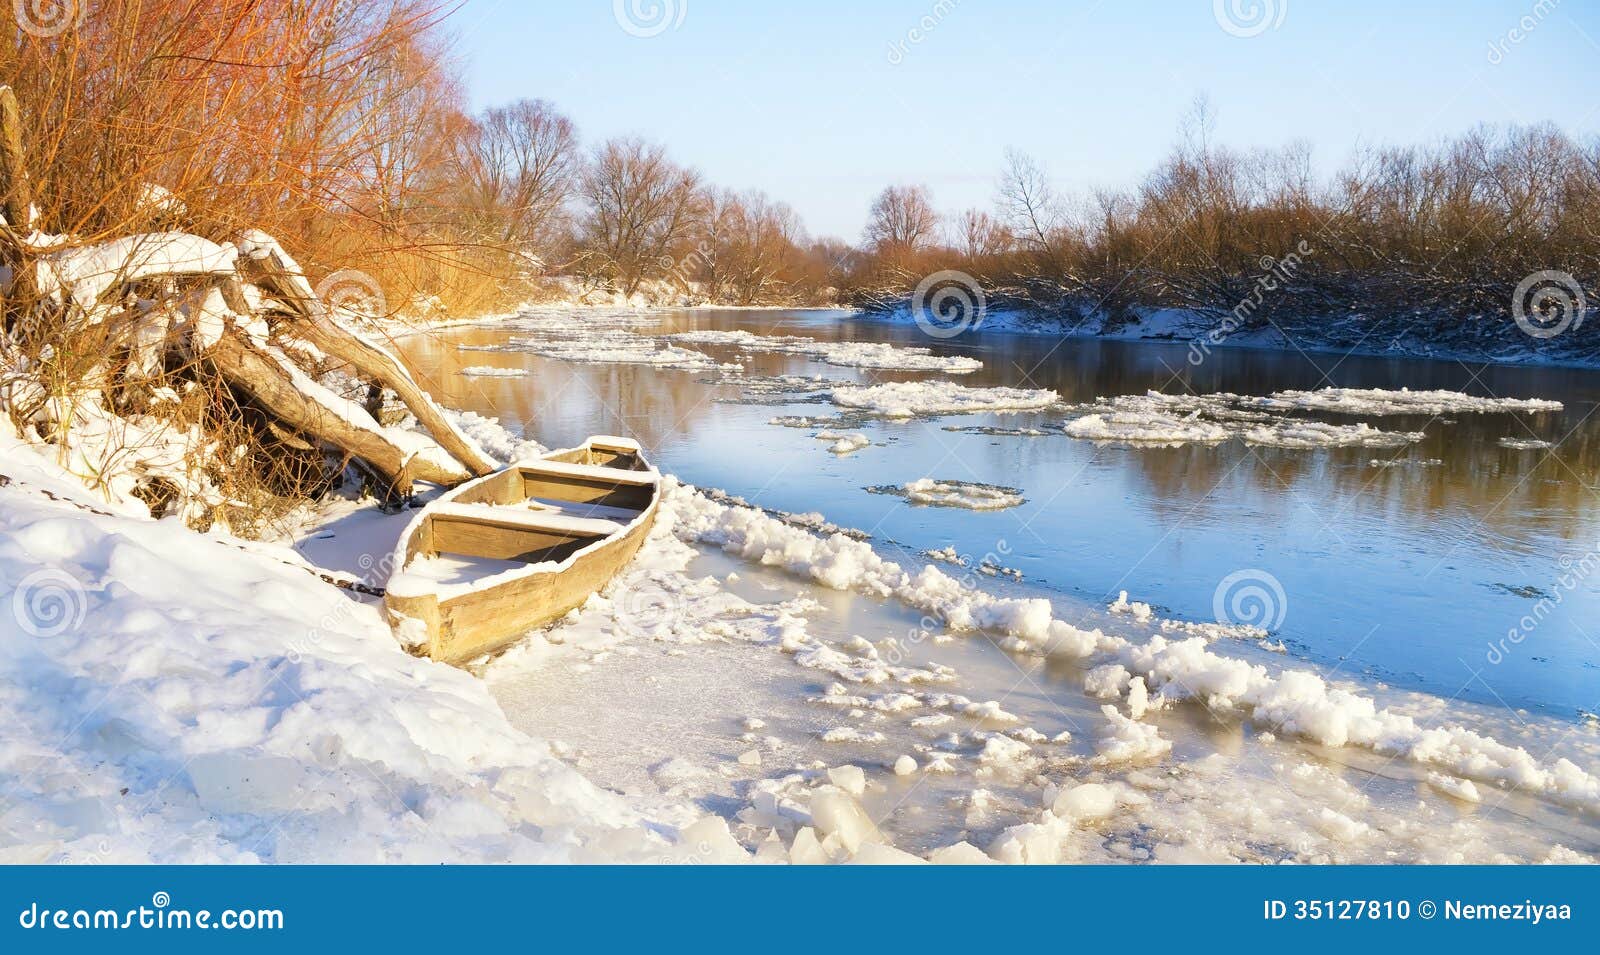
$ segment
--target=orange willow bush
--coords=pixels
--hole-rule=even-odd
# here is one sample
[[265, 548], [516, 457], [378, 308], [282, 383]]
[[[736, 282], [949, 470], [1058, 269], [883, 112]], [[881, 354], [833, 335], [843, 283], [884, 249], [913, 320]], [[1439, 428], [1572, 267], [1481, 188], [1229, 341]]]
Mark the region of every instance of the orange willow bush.
[[[25, 6], [7, 5], [11, 29], [0, 49], [0, 80], [18, 93], [40, 228], [88, 241], [154, 228], [181, 227], [218, 239], [248, 227], [275, 233], [315, 273], [351, 267], [370, 271], [390, 288], [390, 305], [401, 305], [417, 288], [472, 286], [453, 273], [476, 268], [440, 228], [437, 196], [450, 128], [460, 128], [459, 87], [446, 52], [442, 21], [452, 8], [441, 0], [98, 0], [84, 8], [82, 21], [52, 36], [30, 24]], [[151, 185], [168, 190], [182, 202], [183, 213], [165, 217], [146, 198]]]

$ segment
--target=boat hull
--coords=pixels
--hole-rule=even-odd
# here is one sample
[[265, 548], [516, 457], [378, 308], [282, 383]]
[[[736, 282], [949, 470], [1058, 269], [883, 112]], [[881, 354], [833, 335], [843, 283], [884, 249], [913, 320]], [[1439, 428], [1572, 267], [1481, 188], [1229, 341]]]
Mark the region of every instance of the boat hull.
[[[454, 490], [418, 513], [401, 542], [395, 558], [403, 572], [392, 579], [385, 600], [387, 615], [403, 640], [434, 660], [459, 666], [498, 651], [582, 605], [634, 557], [654, 525], [660, 499], [660, 479], [636, 449], [596, 446], [593, 439], [580, 448], [554, 452], [534, 462], [523, 462]], [[520, 571], [514, 568], [468, 584], [435, 585], [407, 574], [420, 561], [442, 552], [503, 561], [529, 560]], [[628, 522], [530, 514], [514, 509], [524, 500], [556, 501], [571, 511], [632, 515]]]

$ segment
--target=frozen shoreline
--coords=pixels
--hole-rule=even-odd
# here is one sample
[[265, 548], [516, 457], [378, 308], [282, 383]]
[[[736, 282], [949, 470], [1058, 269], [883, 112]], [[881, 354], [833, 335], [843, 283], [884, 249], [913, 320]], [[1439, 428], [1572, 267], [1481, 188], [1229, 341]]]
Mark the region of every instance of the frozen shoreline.
[[[1190, 346], [1201, 356], [1215, 349], [1297, 352], [1424, 360], [1455, 360], [1517, 366], [1600, 369], [1600, 354], [1590, 357], [1543, 353], [1529, 348], [1493, 353], [1482, 348], [1456, 346], [1447, 341], [1385, 347], [1368, 346], [1366, 342], [1382, 337], [1374, 332], [1369, 336], [1361, 318], [1347, 318], [1335, 327], [1351, 333], [1358, 343], [1353, 345], [1319, 339], [1317, 330], [1297, 329], [1292, 343], [1274, 329], [1237, 331], [1213, 341], [1208, 337], [1223, 322], [1185, 309], [1141, 309], [1132, 323], [1109, 329], [1105, 317], [1090, 317], [1074, 321], [1048, 313], [998, 309], [987, 313], [969, 332], [1082, 341], [1146, 342]], [[892, 311], [853, 310], [848, 317], [852, 320], [901, 325], [914, 323], [909, 311], [903, 308]], [[1584, 333], [1581, 329], [1568, 333], [1573, 339]], [[1513, 345], [1524, 345], [1512, 337], [1507, 339]]]

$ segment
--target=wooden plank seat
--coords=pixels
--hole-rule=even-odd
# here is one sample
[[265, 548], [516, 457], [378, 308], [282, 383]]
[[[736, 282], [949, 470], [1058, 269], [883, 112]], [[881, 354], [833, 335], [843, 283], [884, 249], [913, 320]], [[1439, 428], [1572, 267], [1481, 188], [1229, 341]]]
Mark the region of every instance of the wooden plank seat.
[[518, 467], [525, 474], [582, 479], [588, 481], [605, 481], [615, 485], [646, 486], [655, 484], [659, 479], [659, 474], [652, 470], [633, 470], [605, 466], [552, 461], [525, 462]]

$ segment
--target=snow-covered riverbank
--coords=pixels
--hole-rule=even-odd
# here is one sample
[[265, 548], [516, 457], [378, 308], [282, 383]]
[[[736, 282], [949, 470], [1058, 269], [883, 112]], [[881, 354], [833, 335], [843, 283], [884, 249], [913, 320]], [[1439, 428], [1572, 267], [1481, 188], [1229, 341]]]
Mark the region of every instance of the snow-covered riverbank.
[[[1600, 367], [1600, 333], [1580, 323], [1553, 339], [1538, 339], [1526, 334], [1507, 317], [1462, 321], [1427, 315], [1374, 315], [1360, 314], [1284, 316], [1242, 327], [1229, 314], [1170, 308], [1138, 308], [1120, 316], [1007, 308], [996, 306], [969, 320], [967, 330], [1076, 339], [1171, 342], [1188, 346], [1190, 365], [1201, 365], [1215, 349], [1261, 349], [1318, 354], [1382, 356], [1593, 368]], [[892, 310], [855, 312], [859, 320], [912, 324], [916, 318], [907, 306]]]

